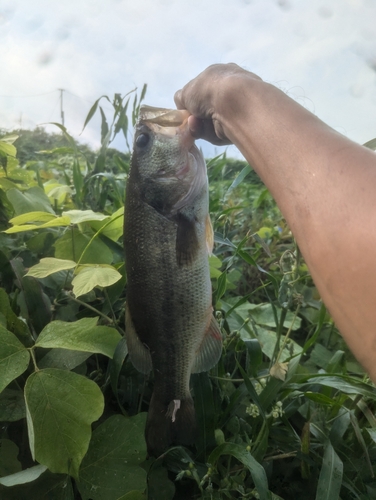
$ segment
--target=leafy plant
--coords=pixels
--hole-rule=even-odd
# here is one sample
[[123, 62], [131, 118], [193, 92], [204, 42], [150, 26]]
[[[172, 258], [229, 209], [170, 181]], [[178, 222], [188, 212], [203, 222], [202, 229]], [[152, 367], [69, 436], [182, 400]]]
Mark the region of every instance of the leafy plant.
[[223, 332], [224, 346], [221, 362], [209, 373], [193, 374], [191, 382], [199, 427], [196, 443], [191, 449], [175, 446], [157, 459], [147, 459], [143, 432], [153, 381], [137, 372], [128, 360], [123, 328], [126, 284], [122, 243], [124, 188], [129, 166], [129, 156], [108, 148], [115, 135], [122, 132], [129, 147], [128, 122], [134, 124], [146, 86], [139, 96], [101, 97], [114, 106], [111, 120], [107, 119], [98, 99], [89, 112], [84, 128], [97, 111], [101, 114], [101, 147], [97, 154], [78, 144], [60, 124], [61, 135], [45, 139], [40, 130], [36, 133], [43, 152], [30, 151], [30, 135], [20, 163], [16, 156], [16, 135], [4, 136], [0, 142], [0, 222], [2, 226], [0, 260], [0, 497], [6, 499], [123, 500], [189, 498], [214, 499], [239, 498], [323, 500], [369, 499], [376, 496], [375, 466], [376, 448], [375, 389], [346, 348], [320, 298], [287, 225], [268, 192], [250, 166], [222, 155], [208, 162], [211, 213], [215, 231], [215, 251], [210, 260], [214, 307]]

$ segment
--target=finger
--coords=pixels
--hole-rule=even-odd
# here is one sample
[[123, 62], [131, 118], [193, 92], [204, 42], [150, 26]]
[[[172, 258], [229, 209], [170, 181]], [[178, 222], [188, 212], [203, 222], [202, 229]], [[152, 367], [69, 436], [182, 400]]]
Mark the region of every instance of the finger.
[[175, 106], [176, 104], [177, 109], [185, 109], [185, 108], [182, 104], [182, 91], [181, 89], [177, 91], [176, 92], [174, 96]]
[[191, 134], [195, 139], [200, 138], [202, 137], [204, 130], [204, 126], [203, 121], [199, 119], [192, 115], [188, 117], [188, 126]]
[[215, 145], [229, 145], [233, 143], [223, 134], [223, 136], [219, 136], [216, 132], [212, 120], [202, 120], [202, 126], [200, 138], [204, 139]]

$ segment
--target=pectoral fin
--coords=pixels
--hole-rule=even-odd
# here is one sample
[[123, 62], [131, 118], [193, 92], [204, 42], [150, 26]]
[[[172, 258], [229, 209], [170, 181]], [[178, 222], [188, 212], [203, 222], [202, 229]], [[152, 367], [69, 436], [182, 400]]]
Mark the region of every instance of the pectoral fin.
[[142, 343], [138, 336], [134, 326], [128, 306], [126, 304], [126, 338], [130, 360], [135, 368], [142, 373], [147, 374], [152, 370], [152, 362], [150, 352], [148, 348]]
[[178, 266], [190, 264], [196, 256], [199, 248], [199, 243], [196, 230], [196, 220], [180, 212], [176, 216], [177, 227], [176, 246], [176, 255]]
[[197, 350], [195, 361], [192, 369], [192, 373], [197, 373], [210, 370], [218, 361], [220, 358], [222, 350], [222, 336], [217, 322], [213, 316], [211, 316], [210, 324], [206, 332], [203, 340], [198, 351]]

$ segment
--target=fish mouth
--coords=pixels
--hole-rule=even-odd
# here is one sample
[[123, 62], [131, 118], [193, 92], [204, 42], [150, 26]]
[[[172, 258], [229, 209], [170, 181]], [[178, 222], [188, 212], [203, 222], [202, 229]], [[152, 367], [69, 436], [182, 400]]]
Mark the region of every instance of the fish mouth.
[[152, 131], [163, 136], [172, 137], [180, 134], [183, 147], [189, 149], [194, 145], [194, 139], [190, 133], [187, 123], [190, 113], [186, 110], [174, 110], [163, 108], [158, 108], [145, 105], [140, 107], [139, 122], [144, 124]]
[[[158, 126], [168, 130], [166, 130], [166, 135], [176, 135], [176, 128], [178, 128], [185, 124], [191, 114], [186, 110], [173, 110], [165, 108], [160, 108], [144, 105], [142, 105], [140, 109], [139, 116], [140, 121], [147, 122]], [[173, 129], [171, 131], [168, 129]]]

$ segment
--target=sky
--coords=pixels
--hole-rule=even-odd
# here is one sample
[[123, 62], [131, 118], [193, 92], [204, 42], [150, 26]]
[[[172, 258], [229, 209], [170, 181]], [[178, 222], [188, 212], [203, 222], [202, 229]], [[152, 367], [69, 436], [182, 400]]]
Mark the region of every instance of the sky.
[[[173, 94], [209, 65], [215, 63], [235, 62], [280, 88], [335, 129], [357, 142], [363, 143], [376, 137], [376, 0], [63, 0], [0, 0], [0, 129], [31, 128], [50, 122], [61, 122], [59, 89], [63, 89], [63, 107], [66, 127], [74, 137], [95, 147], [99, 147], [100, 133], [99, 117], [92, 121], [81, 135], [83, 124], [92, 104], [102, 95], [124, 94], [147, 83], [148, 87], [145, 103], [153, 106], [174, 107]], [[199, 141], [207, 158], [225, 150]], [[228, 156], [241, 157], [234, 146], [227, 148]], [[119, 149], [126, 151], [125, 141], [117, 140], [114, 145]], [[104, 109], [110, 118], [111, 108], [104, 103]]]

